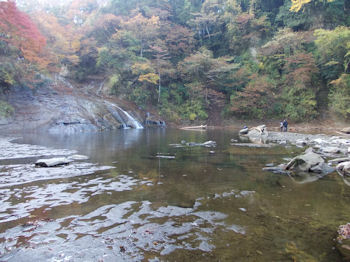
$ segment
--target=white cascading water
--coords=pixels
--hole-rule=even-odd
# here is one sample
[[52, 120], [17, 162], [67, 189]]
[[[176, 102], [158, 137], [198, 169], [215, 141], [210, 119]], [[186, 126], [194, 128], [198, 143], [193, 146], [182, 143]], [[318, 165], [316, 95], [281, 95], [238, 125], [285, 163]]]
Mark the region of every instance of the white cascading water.
[[135, 128], [136, 129], [143, 129], [144, 127], [133, 117], [127, 112], [118, 106], [110, 102], [106, 101], [105, 102], [106, 104], [110, 106], [114, 107], [123, 112], [128, 119], [128, 120]]

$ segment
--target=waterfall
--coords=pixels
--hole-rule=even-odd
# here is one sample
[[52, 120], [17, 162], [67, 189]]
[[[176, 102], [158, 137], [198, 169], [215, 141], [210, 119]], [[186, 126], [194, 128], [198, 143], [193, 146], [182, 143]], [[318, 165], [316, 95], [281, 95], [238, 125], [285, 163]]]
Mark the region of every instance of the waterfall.
[[127, 129], [129, 124], [135, 128], [136, 129], [143, 129], [144, 127], [133, 117], [127, 112], [118, 106], [114, 104], [107, 101], [105, 101], [105, 104], [110, 107], [113, 107], [119, 110], [126, 116], [127, 120], [127, 122], [125, 122], [121, 116], [120, 117], [119, 113], [113, 110], [109, 110], [112, 114], [122, 125], [124, 129]]

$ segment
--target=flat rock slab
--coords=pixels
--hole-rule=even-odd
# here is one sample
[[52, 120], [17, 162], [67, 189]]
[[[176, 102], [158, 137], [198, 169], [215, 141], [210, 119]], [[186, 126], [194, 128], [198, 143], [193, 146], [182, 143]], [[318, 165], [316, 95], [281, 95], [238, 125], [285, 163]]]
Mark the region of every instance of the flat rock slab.
[[64, 157], [62, 157], [58, 158], [42, 159], [37, 160], [35, 164], [36, 167], [55, 167], [65, 165], [67, 165], [74, 161], [73, 160], [68, 159]]

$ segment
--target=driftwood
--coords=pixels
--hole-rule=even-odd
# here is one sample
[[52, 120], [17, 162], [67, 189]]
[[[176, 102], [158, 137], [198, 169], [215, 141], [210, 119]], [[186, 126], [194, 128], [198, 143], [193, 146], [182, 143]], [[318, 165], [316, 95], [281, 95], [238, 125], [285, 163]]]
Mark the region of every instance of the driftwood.
[[182, 127], [179, 129], [186, 130], [202, 130], [207, 129], [207, 125], [202, 125], [198, 126], [192, 126]]

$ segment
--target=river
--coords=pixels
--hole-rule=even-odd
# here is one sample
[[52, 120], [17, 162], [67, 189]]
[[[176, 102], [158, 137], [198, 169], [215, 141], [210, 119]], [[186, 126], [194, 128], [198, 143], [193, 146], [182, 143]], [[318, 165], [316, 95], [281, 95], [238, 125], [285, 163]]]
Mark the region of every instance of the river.
[[[85, 175], [41, 180], [0, 187], [0, 261], [341, 261], [334, 240], [338, 226], [350, 221], [350, 189], [335, 172], [312, 183], [302, 183], [286, 175], [277, 174], [261, 171], [265, 165], [271, 163], [278, 164], [304, 150], [293, 146], [277, 146], [270, 148], [251, 148], [231, 145], [231, 138], [240, 141], [235, 132], [222, 130], [192, 131], [183, 131], [168, 129], [153, 129], [137, 130], [132, 129], [107, 132], [70, 135], [70, 136], [27, 134], [15, 142], [75, 150], [80, 154], [89, 156], [91, 162], [116, 168]], [[182, 141], [202, 143], [209, 140], [216, 141], [217, 146], [213, 148], [195, 146], [173, 147]], [[14, 162], [29, 164], [34, 159], [26, 158]], [[2, 161], [2, 166], [14, 161]]]

